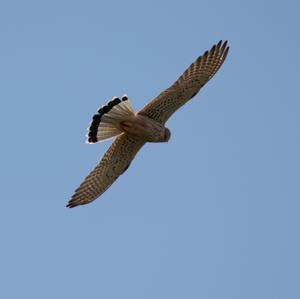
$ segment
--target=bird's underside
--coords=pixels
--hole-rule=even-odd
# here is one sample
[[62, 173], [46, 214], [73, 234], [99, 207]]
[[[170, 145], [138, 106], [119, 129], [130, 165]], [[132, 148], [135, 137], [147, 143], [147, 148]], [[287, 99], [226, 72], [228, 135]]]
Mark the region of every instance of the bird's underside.
[[71, 208], [79, 205], [83, 205], [89, 203], [97, 198], [106, 191], [121, 174], [124, 173], [139, 150], [147, 142], [165, 142], [169, 140], [170, 136], [170, 131], [164, 127], [165, 123], [172, 114], [189, 100], [197, 94], [201, 87], [209, 81], [221, 66], [227, 55], [229, 48], [226, 43], [221, 41], [195, 60], [178, 79], [175, 83], [156, 97], [137, 113], [134, 112], [126, 95], [121, 98], [114, 98], [105, 105], [101, 107], [93, 117], [88, 130], [87, 143], [95, 143], [107, 139], [115, 137], [115, 139], [95, 169], [89, 174], [75, 191], [67, 206]]

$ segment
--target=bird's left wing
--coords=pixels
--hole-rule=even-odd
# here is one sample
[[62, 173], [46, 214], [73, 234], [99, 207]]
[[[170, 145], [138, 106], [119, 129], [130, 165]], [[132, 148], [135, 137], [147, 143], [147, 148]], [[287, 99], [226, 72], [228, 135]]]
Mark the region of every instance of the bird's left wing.
[[229, 48], [226, 40], [223, 44], [221, 40], [219, 43], [213, 46], [210, 50], [205, 52], [202, 56], [198, 57], [186, 70], [173, 85], [161, 93], [138, 112], [139, 114], [147, 116], [163, 124], [165, 123], [172, 114], [194, 96], [197, 94], [201, 87], [209, 81], [217, 71], [223, 63], [227, 55]]
[[100, 162], [90, 174], [89, 174], [75, 191], [70, 201], [68, 202], [67, 207], [73, 208], [78, 205], [82, 205], [87, 204], [94, 200], [107, 190], [120, 175], [126, 170], [137, 153], [144, 144], [145, 142], [123, 133], [116, 138], [103, 157]]

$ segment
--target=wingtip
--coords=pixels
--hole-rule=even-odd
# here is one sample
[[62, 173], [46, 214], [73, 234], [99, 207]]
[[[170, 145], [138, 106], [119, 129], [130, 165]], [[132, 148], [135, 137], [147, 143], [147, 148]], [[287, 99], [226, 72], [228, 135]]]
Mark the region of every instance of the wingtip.
[[75, 204], [72, 204], [68, 203], [66, 206], [66, 208], [73, 208], [79, 205]]
[[212, 49], [216, 49], [222, 53], [222, 55], [226, 56], [228, 54], [229, 48], [228, 44], [228, 40], [225, 40], [223, 43], [223, 40], [221, 40], [216, 44], [214, 45]]
[[228, 40], [221, 40], [223, 39], [219, 40], [220, 41], [216, 43], [215, 46], [218, 47], [222, 46], [222, 48], [225, 44], [225, 47], [228, 43]]
[[70, 201], [66, 206], [66, 208], [72, 208], [73, 207], [70, 203]]
[[222, 49], [225, 49], [227, 45], [228, 41], [227, 40], [225, 41], [224, 42], [222, 46]]
[[73, 197], [70, 199], [66, 205], [67, 208], [73, 208], [79, 206], [88, 204], [94, 200], [88, 200], [84, 201], [81, 199], [76, 197], [76, 192]]
[[69, 208], [73, 208], [79, 205], [78, 202], [77, 202], [72, 199], [70, 199], [67, 204], [66, 207]]
[[224, 54], [223, 54], [226, 59], [226, 57], [229, 51], [230, 47], [228, 45], [227, 48], [225, 48]]

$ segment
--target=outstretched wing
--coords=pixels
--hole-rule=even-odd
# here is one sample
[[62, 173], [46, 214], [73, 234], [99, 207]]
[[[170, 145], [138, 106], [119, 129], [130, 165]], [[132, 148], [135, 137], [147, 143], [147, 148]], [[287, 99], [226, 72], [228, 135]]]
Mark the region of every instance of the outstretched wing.
[[202, 56], [198, 57], [186, 70], [173, 85], [161, 93], [138, 112], [139, 114], [147, 116], [163, 124], [165, 123], [172, 114], [189, 100], [197, 94], [201, 87], [207, 83], [210, 80], [220, 67], [226, 58], [229, 48], [226, 40], [223, 44], [221, 40], [219, 43], [213, 46], [210, 50], [205, 52]]
[[109, 148], [98, 165], [96, 167], [84, 180], [81, 184], [75, 191], [70, 201], [68, 202], [67, 207], [73, 208], [78, 205], [88, 204], [89, 203], [97, 198], [109, 188], [113, 183], [129, 166], [131, 162], [139, 150], [144, 144], [144, 142], [126, 134], [122, 134], [115, 139], [115, 140]]

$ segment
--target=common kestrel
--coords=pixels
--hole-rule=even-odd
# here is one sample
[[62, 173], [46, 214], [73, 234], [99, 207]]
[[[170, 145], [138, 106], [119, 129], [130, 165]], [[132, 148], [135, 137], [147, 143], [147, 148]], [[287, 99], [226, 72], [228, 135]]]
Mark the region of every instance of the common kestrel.
[[95, 169], [89, 174], [75, 191], [67, 206], [71, 208], [89, 203], [97, 198], [107, 190], [120, 175], [124, 173], [137, 153], [146, 142], [167, 142], [171, 134], [169, 129], [165, 127], [165, 123], [174, 112], [197, 94], [202, 86], [203, 86], [210, 80], [220, 67], [224, 61], [228, 53], [229, 48], [226, 40], [224, 43], [220, 41], [193, 62], [178, 79], [178, 80], [152, 100], [137, 113], [135, 114], [126, 95], [120, 98], [115, 97], [99, 109], [97, 113], [93, 117], [88, 130], [87, 139], [87, 143], [93, 143], [114, 137], [115, 139]]

